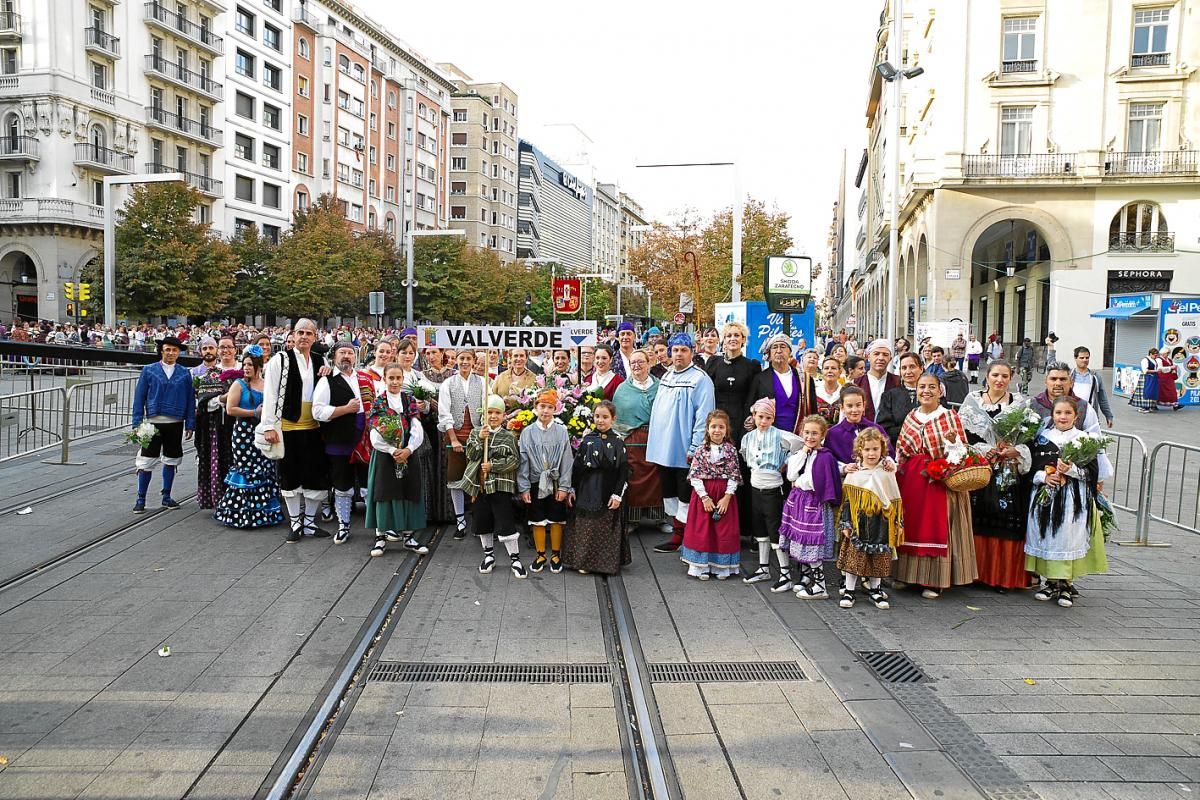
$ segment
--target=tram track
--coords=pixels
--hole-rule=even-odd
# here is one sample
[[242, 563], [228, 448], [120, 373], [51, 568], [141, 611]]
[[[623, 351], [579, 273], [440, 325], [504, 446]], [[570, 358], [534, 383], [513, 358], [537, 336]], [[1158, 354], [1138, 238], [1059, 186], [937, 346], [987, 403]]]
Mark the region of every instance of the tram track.
[[[78, 483], [73, 483], [67, 486], [59, 486], [52, 491], [34, 497], [21, 500], [0, 508], [0, 517], [15, 513], [27, 507], [35, 507], [67, 495], [98, 485], [109, 482], [117, 478], [128, 475], [134, 472], [133, 468], [127, 465], [120, 468], [86, 480]], [[15, 496], [20, 497], [38, 490], [34, 489]]]

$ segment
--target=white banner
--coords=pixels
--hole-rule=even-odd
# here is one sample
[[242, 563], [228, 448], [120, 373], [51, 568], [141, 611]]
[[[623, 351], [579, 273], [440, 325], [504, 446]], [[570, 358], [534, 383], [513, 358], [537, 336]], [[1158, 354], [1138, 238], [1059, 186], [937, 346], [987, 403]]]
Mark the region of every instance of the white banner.
[[559, 327], [454, 326], [423, 326], [418, 328], [418, 342], [420, 347], [434, 347], [460, 349], [507, 350], [517, 348], [544, 350], [557, 349], [569, 349], [584, 346], [595, 346], [597, 341], [595, 321], [566, 321]]

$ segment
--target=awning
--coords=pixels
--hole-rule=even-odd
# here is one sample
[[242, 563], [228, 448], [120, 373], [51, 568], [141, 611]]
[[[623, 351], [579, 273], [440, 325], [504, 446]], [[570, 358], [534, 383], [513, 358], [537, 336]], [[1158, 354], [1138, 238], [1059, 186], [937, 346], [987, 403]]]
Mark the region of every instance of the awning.
[[1150, 309], [1150, 306], [1146, 304], [1135, 304], [1126, 306], [1107, 308], [1097, 312], [1092, 313], [1090, 316], [1094, 318], [1117, 319], [1128, 319], [1142, 312]]

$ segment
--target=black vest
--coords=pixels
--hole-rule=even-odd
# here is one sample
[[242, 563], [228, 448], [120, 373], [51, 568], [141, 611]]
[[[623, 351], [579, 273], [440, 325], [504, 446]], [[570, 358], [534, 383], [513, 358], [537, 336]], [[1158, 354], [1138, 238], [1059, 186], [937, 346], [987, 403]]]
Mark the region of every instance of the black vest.
[[[344, 414], [326, 422], [320, 423], [322, 439], [327, 444], [356, 444], [358, 435], [357, 424], [358, 414]], [[333, 406], [343, 406], [356, 396], [352, 389], [339, 373], [335, 373], [323, 379], [329, 383], [329, 403]], [[357, 381], [357, 375], [352, 372], [349, 380]]]
[[[288, 377], [284, 395], [281, 417], [291, 422], [297, 422], [300, 417], [302, 398], [302, 381], [299, 374], [300, 368], [294, 351], [290, 350], [280, 356], [286, 356], [288, 360]], [[319, 354], [310, 351], [310, 357], [313, 373], [314, 387], [318, 378], [318, 372], [324, 364], [323, 358]]]

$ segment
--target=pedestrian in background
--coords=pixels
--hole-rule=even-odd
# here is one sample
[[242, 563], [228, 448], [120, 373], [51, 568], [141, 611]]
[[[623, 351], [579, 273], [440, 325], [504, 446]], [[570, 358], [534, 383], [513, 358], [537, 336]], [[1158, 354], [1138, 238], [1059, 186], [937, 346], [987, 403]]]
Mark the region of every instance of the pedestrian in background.
[[1016, 359], [1019, 379], [1018, 384], [1021, 393], [1027, 393], [1032, 380], [1032, 373], [1035, 355], [1030, 338], [1025, 337], [1021, 346], [1018, 350]]

